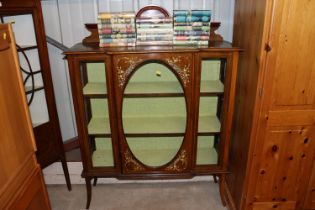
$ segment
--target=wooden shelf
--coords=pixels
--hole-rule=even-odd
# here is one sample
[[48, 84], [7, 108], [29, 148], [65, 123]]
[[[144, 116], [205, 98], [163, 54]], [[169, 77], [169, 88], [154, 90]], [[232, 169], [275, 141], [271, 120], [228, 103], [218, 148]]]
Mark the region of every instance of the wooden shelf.
[[198, 148], [197, 151], [197, 155], [196, 164], [199, 165], [213, 165], [218, 164], [218, 156], [217, 152], [215, 148], [209, 148], [206, 147], [202, 148]]
[[112, 150], [110, 147], [109, 149], [103, 150], [95, 150], [92, 155], [92, 162], [94, 167], [113, 167], [114, 165], [113, 155]]
[[[166, 117], [135, 117], [123, 118], [123, 122], [124, 130], [126, 137], [157, 136], [183, 136], [186, 130], [186, 117], [172, 116]], [[97, 136], [102, 137], [106, 137], [110, 136], [110, 127], [108, 118], [92, 118], [89, 123], [88, 127], [88, 131], [89, 135]], [[198, 134], [203, 135], [210, 135], [216, 134], [220, 132], [220, 121], [214, 116], [202, 116], [199, 121], [198, 130]]]
[[[143, 148], [139, 149], [131, 150], [139, 161], [149, 166], [153, 167], [163, 165], [171, 161], [174, 156], [177, 152], [179, 148], [175, 149], [150, 149]], [[97, 150], [93, 152], [92, 159], [94, 167], [107, 167], [114, 166], [114, 165], [111, 147], [107, 149]], [[218, 162], [218, 156], [217, 151], [213, 148], [198, 148], [197, 155], [197, 160], [196, 165], [216, 165]]]
[[98, 136], [107, 137], [105, 136], [110, 136], [110, 128], [109, 119], [107, 118], [91, 118], [91, 119], [88, 125], [88, 131], [89, 135]]
[[200, 88], [200, 95], [203, 96], [210, 96], [223, 94], [224, 90], [224, 86], [222, 82], [219, 80], [209, 80], [207, 81], [201, 81]]
[[[180, 84], [176, 81], [172, 82], [134, 82], [127, 85], [124, 93], [124, 97], [179, 97], [184, 96], [183, 90]], [[210, 96], [222, 94], [224, 89], [224, 86], [221, 81], [217, 80], [212, 80], [214, 81], [208, 80], [210, 81], [201, 81], [200, 90], [200, 96]], [[88, 97], [107, 97], [107, 91], [106, 84], [102, 83], [87, 83], [83, 89], [83, 94]]]
[[86, 96], [91, 97], [107, 97], [107, 91], [106, 84], [104, 83], [88, 83], [84, 86], [83, 90], [83, 94]]
[[169, 97], [184, 96], [184, 93], [182, 88], [179, 82], [175, 81], [168, 82], [164, 81], [165, 82], [139, 82], [129, 83], [126, 88], [125, 91], [124, 97], [143, 97], [148, 96], [165, 97]]
[[215, 116], [201, 116], [199, 117], [198, 128], [198, 135], [211, 135], [215, 134], [220, 133], [221, 125], [219, 119]]

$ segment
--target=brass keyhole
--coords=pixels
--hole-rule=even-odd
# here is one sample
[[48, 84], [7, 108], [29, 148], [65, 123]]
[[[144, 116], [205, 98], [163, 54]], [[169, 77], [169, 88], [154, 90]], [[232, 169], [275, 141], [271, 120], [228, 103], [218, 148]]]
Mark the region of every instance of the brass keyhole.
[[3, 35], [3, 39], [6, 40], [7, 39], [7, 35], [4, 31]]

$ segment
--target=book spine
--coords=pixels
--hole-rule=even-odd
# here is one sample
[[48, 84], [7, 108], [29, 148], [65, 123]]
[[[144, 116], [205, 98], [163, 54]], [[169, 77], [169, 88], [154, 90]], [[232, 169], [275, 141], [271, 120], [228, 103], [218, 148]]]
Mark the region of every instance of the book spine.
[[174, 36], [185, 36], [183, 35], [188, 36], [208, 36], [210, 35], [209, 31], [174, 31]]
[[174, 38], [174, 40], [183, 41], [205, 41], [209, 40], [209, 36], [174, 36], [173, 40]]
[[98, 18], [101, 19], [119, 18], [135, 18], [135, 13], [99, 13]]
[[126, 24], [128, 23], [124, 24], [112, 24], [98, 23], [98, 27], [99, 29], [104, 28], [135, 28], [135, 24], [131, 23], [130, 25], [130, 23]]
[[141, 32], [137, 31], [137, 37], [140, 36], [140, 37], [143, 36], [150, 36], [148, 37], [153, 36], [173, 36], [173, 31], [164, 33], [162, 32], [156, 33], [158, 32], [152, 32], [148, 30], [144, 32]]
[[100, 43], [99, 46], [102, 47], [122, 47], [127, 46], [131, 47], [136, 45], [135, 42], [133, 43]]
[[173, 16], [187, 16], [191, 15], [198, 16], [211, 16], [212, 13], [211, 10], [174, 10], [173, 12]]
[[138, 23], [136, 25], [137, 28], [143, 28], [145, 29], [149, 28], [147, 29], [155, 28], [168, 29], [172, 29], [173, 25], [169, 23], [163, 24], [150, 24], [152, 23], [148, 24]]
[[137, 41], [171, 41], [173, 40], [173, 36], [154, 36], [156, 37], [150, 36], [152, 37], [144, 36], [137, 36]]
[[210, 27], [210, 22], [174, 22], [174, 26], [201, 26], [199, 27], [203, 26]]
[[174, 18], [174, 22], [208, 22], [210, 21], [210, 17], [208, 16], [175, 16]]
[[154, 23], [161, 23], [159, 24], [166, 23], [172, 23], [173, 21], [173, 19], [171, 18], [137, 18], [136, 21], [136, 23], [145, 23], [149, 24]]
[[147, 45], [172, 45], [173, 41], [138, 41], [137, 40], [136, 45], [142, 46]]
[[156, 33], [173, 33], [173, 29], [171, 28], [155, 28], [151, 29], [141, 28], [137, 28], [137, 33], [153, 33], [151, 34]]
[[98, 23], [107, 24], [123, 24], [127, 23], [128, 24], [135, 23], [135, 19], [133, 18], [102, 18], [97, 20]]
[[196, 40], [190, 41], [183, 41], [173, 40], [173, 44], [176, 45], [208, 45], [209, 42], [207, 41], [200, 41]]
[[117, 29], [118, 28], [114, 29], [107, 28], [103, 29], [99, 29], [99, 34], [120, 34], [118, 33], [127, 34], [132, 34], [136, 33], [135, 29], [125, 29], [127, 28]]
[[106, 39], [110, 38], [114, 39], [129, 38], [136, 38], [136, 34], [135, 33], [129, 34], [123, 34], [119, 33], [117, 34], [100, 34], [99, 37], [101, 39]]
[[132, 43], [136, 41], [136, 39], [134, 38], [127, 38], [125, 39], [100, 39], [100, 43]]
[[210, 27], [206, 26], [174, 26], [174, 31], [210, 31]]

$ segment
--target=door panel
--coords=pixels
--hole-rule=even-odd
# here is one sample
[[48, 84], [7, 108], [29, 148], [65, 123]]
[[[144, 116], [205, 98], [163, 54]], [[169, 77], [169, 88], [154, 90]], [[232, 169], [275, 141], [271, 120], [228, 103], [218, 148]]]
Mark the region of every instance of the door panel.
[[273, 61], [269, 67], [275, 70], [275, 75], [272, 79], [274, 84], [272, 98], [272, 109], [280, 109], [285, 107], [285, 109], [296, 109], [291, 106], [305, 106], [314, 107], [315, 95], [315, 60], [310, 57], [314, 52], [315, 46], [315, 22], [310, 20], [314, 17], [315, 5], [315, 1], [305, 0], [290, 0], [286, 1], [276, 1], [275, 6], [275, 12], [274, 27], [272, 31], [270, 43], [272, 49], [270, 54], [276, 54], [276, 56], [272, 57]]
[[[268, 202], [297, 202], [303, 200], [307, 186], [307, 182], [312, 164], [315, 145], [315, 126], [284, 126], [280, 127], [268, 127], [259, 134], [260, 139], [256, 147], [256, 151], [253, 155], [253, 161], [254, 161], [252, 178], [249, 186], [252, 186], [250, 190], [251, 197], [248, 204], [256, 202], [263, 202], [268, 204]], [[264, 209], [258, 205], [257, 209]], [[280, 209], [293, 209], [284, 207]]]
[[0, 166], [1, 170], [0, 181], [0, 209], [25, 209], [29, 206], [32, 210], [42, 210], [51, 209], [42, 177], [40, 173], [40, 168], [36, 160], [34, 151], [35, 149], [35, 144], [32, 126], [23, 86], [21, 74], [18, 61], [16, 48], [11, 26], [7, 24], [0, 24], [0, 94], [1, 98], [0, 103], [0, 140], [1, 144], [0, 155]]
[[273, 209], [282, 210], [295, 210], [295, 202], [255, 202], [252, 209], [255, 210], [275, 210]]
[[[315, 168], [314, 159], [313, 162], [313, 167], [311, 175], [311, 177], [308, 188], [307, 193], [305, 198], [304, 209], [315, 209]], [[315, 160], [315, 157], [314, 158]]]

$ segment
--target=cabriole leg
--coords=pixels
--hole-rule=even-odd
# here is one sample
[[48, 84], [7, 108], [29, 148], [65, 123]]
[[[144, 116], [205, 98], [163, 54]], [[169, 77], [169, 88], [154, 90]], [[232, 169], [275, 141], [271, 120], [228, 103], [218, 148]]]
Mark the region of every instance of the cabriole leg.
[[87, 198], [86, 209], [89, 209], [90, 204], [91, 200], [92, 193], [91, 190], [91, 178], [89, 177], [85, 177], [86, 185], [87, 194]]

